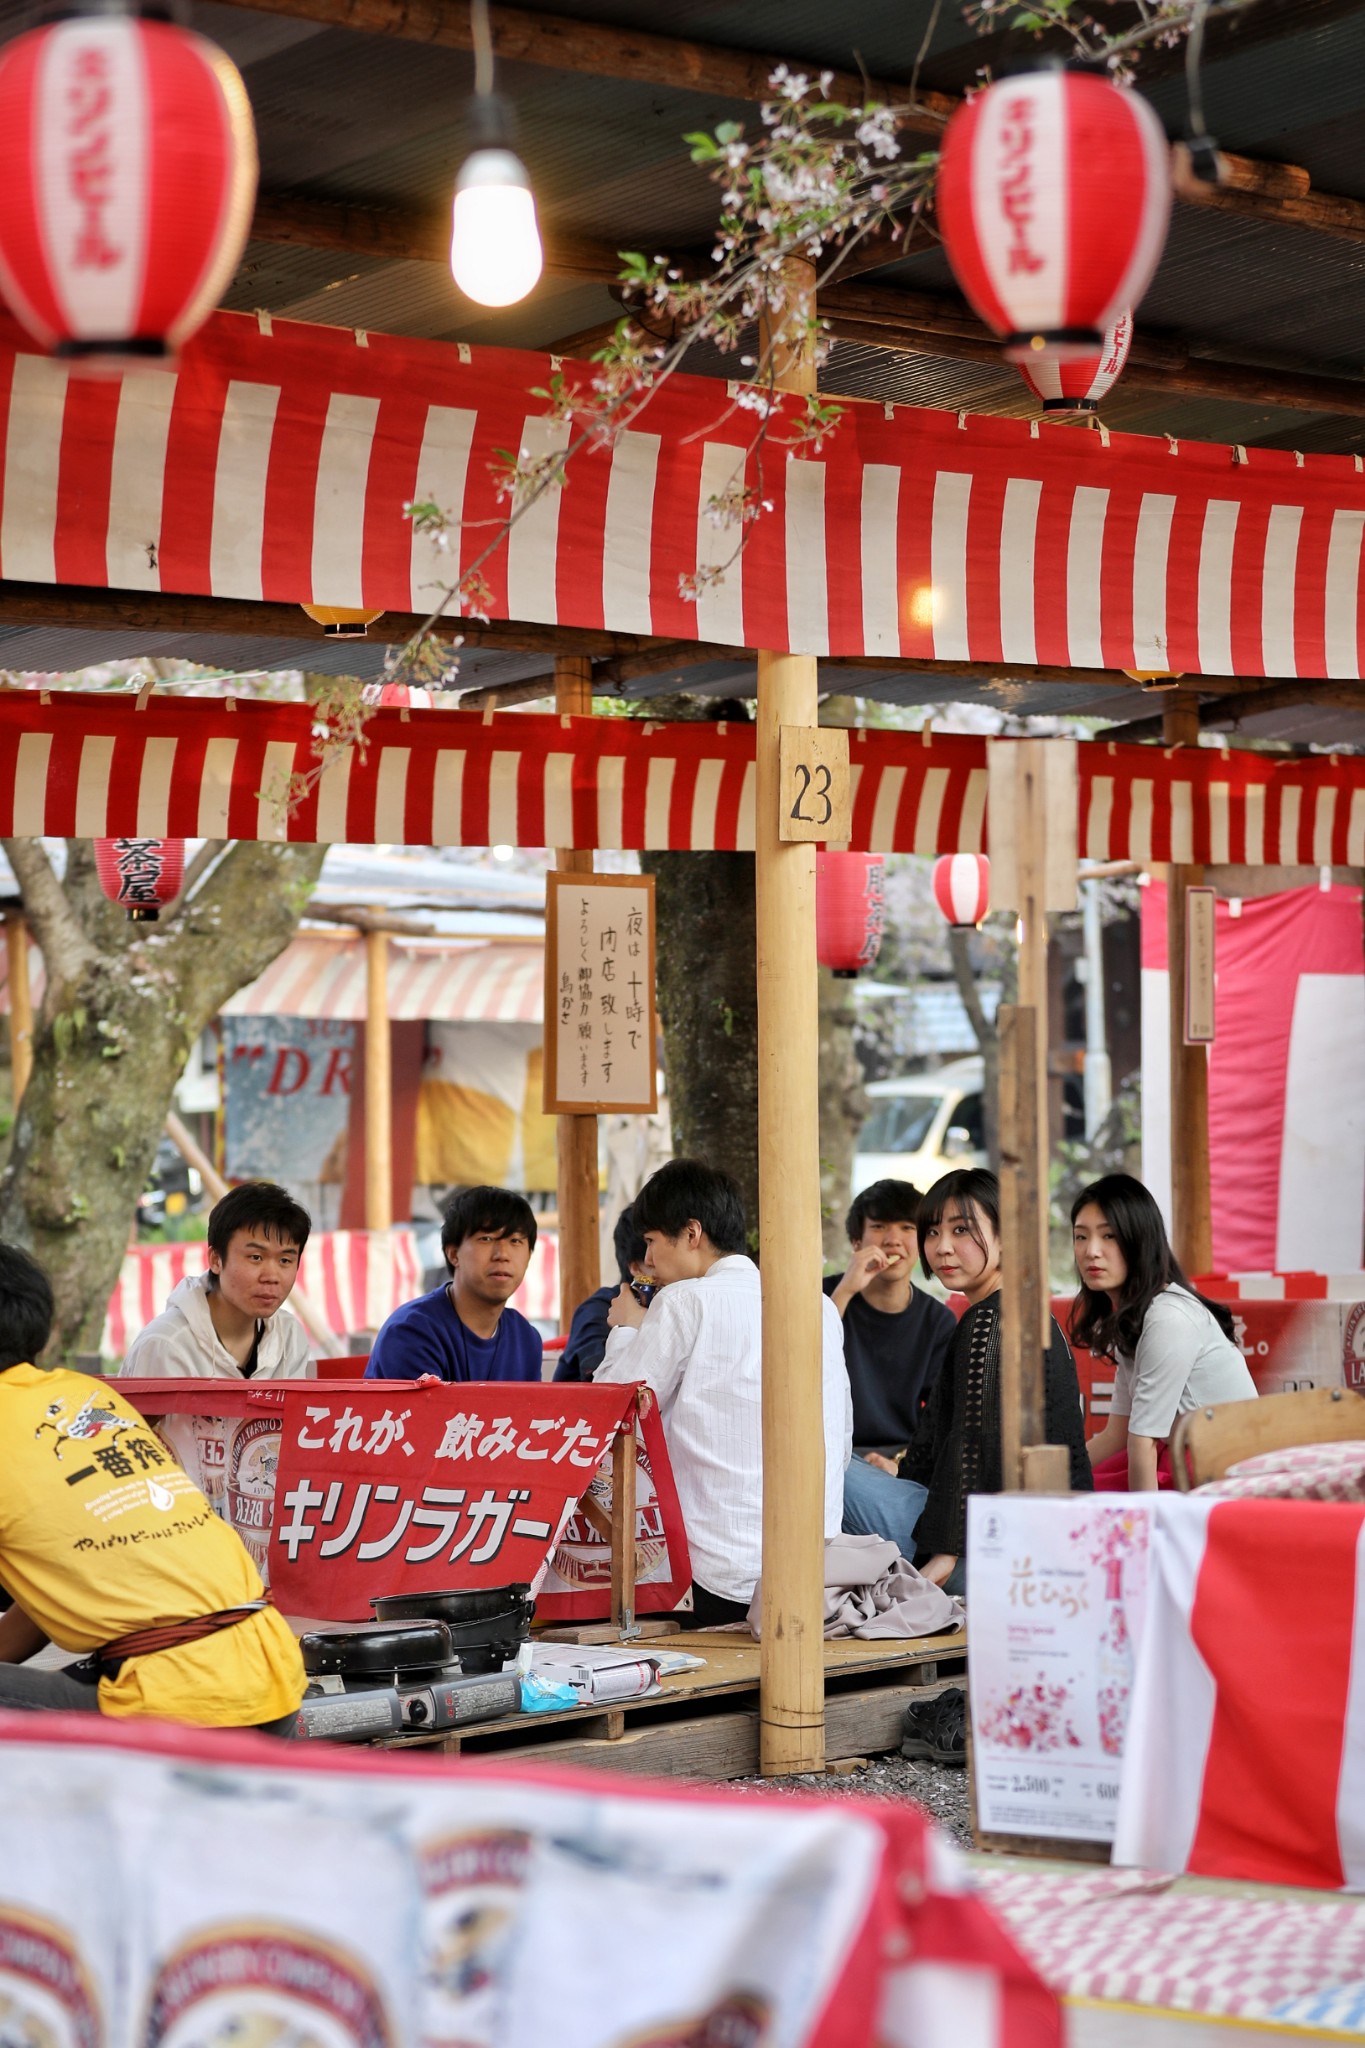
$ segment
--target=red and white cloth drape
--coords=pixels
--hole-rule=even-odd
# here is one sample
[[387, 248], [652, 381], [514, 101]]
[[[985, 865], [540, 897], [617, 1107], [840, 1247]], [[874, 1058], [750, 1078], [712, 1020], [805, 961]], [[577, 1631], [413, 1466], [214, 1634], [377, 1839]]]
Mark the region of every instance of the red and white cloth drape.
[[[308, 706], [154, 698], [141, 710], [130, 697], [24, 690], [0, 696], [0, 835], [164, 835], [331, 842], [748, 850], [754, 845], [754, 729], [749, 723], [665, 724], [616, 719], [378, 709], [368, 722], [363, 745], [340, 751], [319, 767]], [[1098, 742], [1079, 745], [1081, 856], [1099, 860], [1365, 865], [1365, 761], [1355, 757], [1286, 758], [1212, 749], [1167, 750]], [[1016, 742], [862, 729], [851, 735], [853, 850], [931, 854], [987, 851], [987, 746]], [[292, 810], [281, 807], [279, 795], [295, 774], [310, 784]]]
[[[531, 506], [484, 567], [493, 617], [820, 654], [1147, 669], [1226, 675], [1361, 676], [1365, 483], [1361, 458], [1227, 447], [1096, 432], [1049, 436], [1026, 422], [856, 402], [819, 451], [769, 444], [761, 467], [746, 451], [754, 421], [713, 381], [678, 375], [655, 395], [614, 447], [575, 453], [567, 486]], [[572, 429], [544, 419], [551, 358], [219, 313], [187, 346], [177, 370], [141, 368], [113, 381], [91, 379], [39, 354], [12, 323], [0, 318], [0, 576], [11, 580], [426, 611], [506, 519], [505, 450], [542, 455], [567, 444]], [[712, 519], [713, 502], [739, 484], [753, 485], [772, 505], [724, 581], [688, 602], [680, 581], [733, 555], [734, 534]], [[435, 501], [463, 526], [449, 556], [413, 530], [403, 508], [414, 499]], [[570, 390], [591, 382], [590, 365], [562, 365]]]

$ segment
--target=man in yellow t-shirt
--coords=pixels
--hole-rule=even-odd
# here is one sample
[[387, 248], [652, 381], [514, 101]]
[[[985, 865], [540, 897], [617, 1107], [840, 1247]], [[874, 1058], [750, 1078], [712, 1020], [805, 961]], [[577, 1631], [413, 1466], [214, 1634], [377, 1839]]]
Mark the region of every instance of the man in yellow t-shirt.
[[[0, 1707], [97, 1710], [116, 1717], [149, 1716], [199, 1725], [291, 1732], [306, 1683], [297, 1644], [284, 1619], [266, 1602], [260, 1576], [238, 1536], [217, 1515], [136, 1410], [107, 1383], [78, 1373], [34, 1367], [51, 1331], [52, 1295], [45, 1274], [18, 1248], [0, 1243], [0, 1583], [15, 1603], [0, 1615]], [[76, 1653], [103, 1652], [95, 1671], [33, 1669], [25, 1663], [50, 1641]]]

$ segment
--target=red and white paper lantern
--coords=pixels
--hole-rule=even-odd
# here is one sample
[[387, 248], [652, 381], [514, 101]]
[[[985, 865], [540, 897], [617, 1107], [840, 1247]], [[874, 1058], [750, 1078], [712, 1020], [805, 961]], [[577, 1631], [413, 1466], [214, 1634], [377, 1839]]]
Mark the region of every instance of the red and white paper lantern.
[[840, 978], [855, 978], [859, 970], [874, 964], [880, 949], [885, 919], [885, 861], [879, 854], [821, 851], [816, 859], [816, 940], [818, 961]]
[[1126, 364], [1132, 340], [1133, 323], [1131, 312], [1125, 309], [1108, 328], [1099, 354], [1071, 361], [1031, 357], [1018, 365], [1028, 386], [1042, 402], [1044, 418], [1056, 421], [1074, 420], [1096, 414], [1100, 401], [1116, 382]]
[[46, 349], [67, 356], [162, 356], [174, 352], [214, 308], [235, 271], [249, 230], [257, 178], [255, 135], [246, 89], [234, 65], [214, 43], [168, 22], [115, 14], [72, 18], [22, 35], [0, 52], [0, 290], [14, 315]]
[[985, 855], [956, 854], [941, 857], [935, 863], [933, 871], [933, 889], [936, 902], [945, 919], [953, 926], [978, 927], [989, 910], [989, 861]]
[[938, 220], [954, 275], [976, 312], [1003, 338], [1009, 359], [1086, 357], [1098, 352], [1111, 321], [1139, 301], [1160, 259], [1172, 200], [1168, 146], [1157, 115], [1141, 96], [1088, 73], [1042, 72], [998, 82], [960, 108], [947, 127], [937, 186]]
[[162, 907], [176, 899], [183, 881], [185, 844], [183, 839], [140, 838], [122, 837], [98, 839], [94, 842], [97, 874], [104, 893], [110, 900], [126, 910], [130, 921], [155, 921]]

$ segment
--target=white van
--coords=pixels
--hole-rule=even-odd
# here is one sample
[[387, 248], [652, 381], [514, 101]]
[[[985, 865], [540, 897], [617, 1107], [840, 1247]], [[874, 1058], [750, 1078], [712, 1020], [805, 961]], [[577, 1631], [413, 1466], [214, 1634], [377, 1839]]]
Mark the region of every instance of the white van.
[[986, 1165], [983, 1101], [983, 1064], [979, 1055], [958, 1060], [934, 1072], [876, 1082], [867, 1087], [870, 1109], [856, 1142], [851, 1188], [854, 1195], [883, 1177], [908, 1181], [923, 1193], [942, 1175], [954, 1169]]

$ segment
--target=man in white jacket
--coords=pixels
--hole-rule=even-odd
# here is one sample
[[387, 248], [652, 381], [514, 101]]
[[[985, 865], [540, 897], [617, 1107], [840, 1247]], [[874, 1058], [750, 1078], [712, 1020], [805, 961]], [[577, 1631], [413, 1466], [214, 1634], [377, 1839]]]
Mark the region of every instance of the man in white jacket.
[[266, 1182], [249, 1182], [232, 1189], [212, 1209], [207, 1230], [209, 1271], [180, 1281], [164, 1310], [133, 1339], [121, 1367], [121, 1375], [274, 1379], [314, 1376], [315, 1369], [302, 1325], [283, 1306], [294, 1285], [311, 1226], [310, 1214], [281, 1188]]

